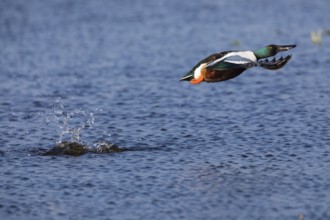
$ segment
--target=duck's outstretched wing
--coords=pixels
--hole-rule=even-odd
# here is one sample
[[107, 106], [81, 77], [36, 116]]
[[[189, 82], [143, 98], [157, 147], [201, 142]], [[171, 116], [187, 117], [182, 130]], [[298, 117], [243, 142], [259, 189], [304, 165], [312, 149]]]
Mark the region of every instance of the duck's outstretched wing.
[[233, 55], [235, 56], [231, 56], [221, 59], [219, 59], [209, 63], [206, 67], [206, 69], [211, 70], [222, 70], [241, 69], [247, 69], [253, 67], [257, 65], [257, 63], [249, 59], [238, 55]]
[[266, 69], [272, 70], [276, 70], [281, 68], [291, 59], [292, 55], [289, 55], [283, 58], [284, 57], [282, 57], [276, 60], [275, 56], [271, 61], [267, 59], [266, 60], [262, 60], [258, 61], [258, 66], [259, 66]]

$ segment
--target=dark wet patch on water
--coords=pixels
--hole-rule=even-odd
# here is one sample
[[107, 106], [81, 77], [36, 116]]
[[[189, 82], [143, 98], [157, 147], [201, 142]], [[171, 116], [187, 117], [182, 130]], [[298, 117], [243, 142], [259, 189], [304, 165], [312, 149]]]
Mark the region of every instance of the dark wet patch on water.
[[116, 145], [109, 142], [102, 142], [95, 147], [90, 147], [82, 143], [76, 142], [64, 141], [58, 144], [57, 144], [49, 149], [43, 149], [41, 148], [32, 150], [32, 153], [43, 156], [59, 156], [63, 155], [76, 156], [76, 157], [81, 156], [87, 153], [95, 153], [99, 154], [108, 153], [117, 153], [126, 151], [129, 149], [119, 147]]
[[[164, 146], [156, 147], [146, 147], [148, 146], [131, 148], [125, 147], [120, 147], [115, 144], [105, 141], [98, 143], [93, 147], [88, 146], [85, 144], [73, 141], [64, 141], [60, 143], [53, 146], [49, 149], [39, 148], [34, 148], [29, 152], [35, 155], [48, 156], [57, 156], [66, 155], [78, 157], [88, 153], [102, 154], [115, 153], [119, 153], [129, 151], [147, 151], [164, 150]], [[4, 154], [4, 152], [0, 152], [0, 156]]]

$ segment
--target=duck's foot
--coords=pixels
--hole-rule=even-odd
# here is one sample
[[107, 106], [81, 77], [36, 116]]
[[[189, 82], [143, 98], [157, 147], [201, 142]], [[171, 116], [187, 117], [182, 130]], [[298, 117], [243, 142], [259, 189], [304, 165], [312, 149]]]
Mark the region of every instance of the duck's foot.
[[204, 82], [204, 78], [203, 75], [201, 75], [196, 79], [194, 79], [190, 80], [190, 83], [193, 84], [198, 84], [202, 82], [203, 80]]

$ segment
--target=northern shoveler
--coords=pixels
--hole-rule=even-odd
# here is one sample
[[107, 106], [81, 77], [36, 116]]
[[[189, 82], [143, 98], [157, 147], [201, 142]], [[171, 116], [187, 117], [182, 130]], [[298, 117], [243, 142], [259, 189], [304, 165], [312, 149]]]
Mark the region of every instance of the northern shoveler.
[[216, 82], [228, 80], [233, 78], [239, 75], [246, 70], [252, 67], [259, 66], [266, 69], [272, 70], [276, 70], [282, 67], [291, 59], [291, 55], [277, 59], [269, 60], [268, 59], [262, 60], [262, 59], [274, 56], [279, 52], [286, 51], [296, 47], [296, 45], [269, 45], [267, 46], [255, 51], [225, 51], [220, 53], [216, 53], [209, 56], [204, 59], [198, 63], [183, 77], [179, 80], [191, 81], [189, 82], [193, 84], [197, 84], [203, 81], [208, 82]]

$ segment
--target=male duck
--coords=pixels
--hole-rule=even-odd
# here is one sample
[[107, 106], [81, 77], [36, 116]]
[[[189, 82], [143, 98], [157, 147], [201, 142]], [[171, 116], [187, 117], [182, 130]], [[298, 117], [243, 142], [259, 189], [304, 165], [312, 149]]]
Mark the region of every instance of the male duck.
[[239, 75], [246, 70], [250, 68], [255, 66], [259, 66], [266, 69], [274, 70], [278, 69], [282, 67], [291, 59], [291, 55], [289, 55], [284, 58], [282, 56], [279, 60], [274, 59], [270, 61], [268, 59], [264, 60], [259, 60], [261, 59], [270, 57], [275, 55], [279, 52], [286, 51], [297, 46], [295, 45], [269, 45], [267, 46], [255, 51], [227, 51], [213, 54], [207, 57], [198, 63], [182, 78], [179, 80], [191, 81], [189, 82], [193, 84], [197, 84], [203, 81], [208, 82], [216, 82], [228, 80], [235, 77]]

